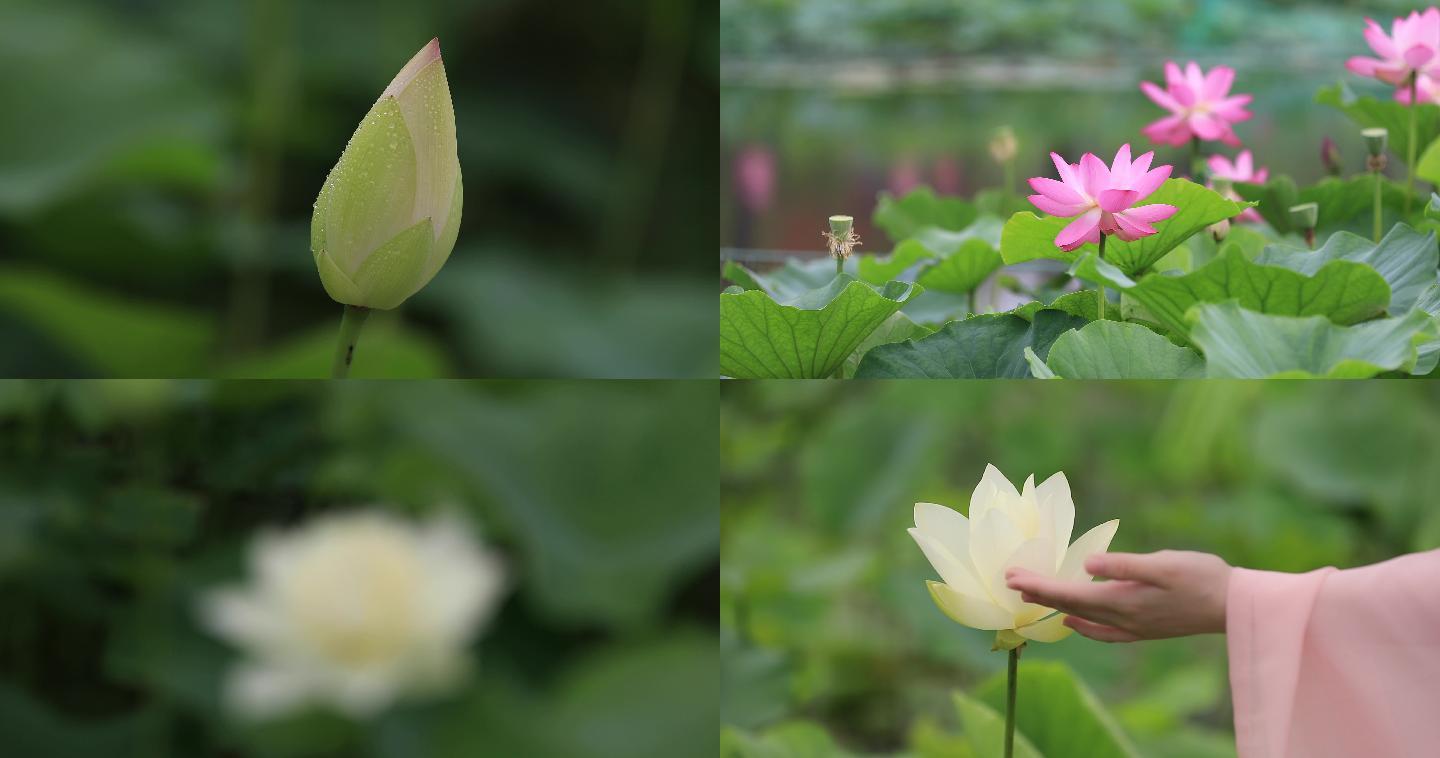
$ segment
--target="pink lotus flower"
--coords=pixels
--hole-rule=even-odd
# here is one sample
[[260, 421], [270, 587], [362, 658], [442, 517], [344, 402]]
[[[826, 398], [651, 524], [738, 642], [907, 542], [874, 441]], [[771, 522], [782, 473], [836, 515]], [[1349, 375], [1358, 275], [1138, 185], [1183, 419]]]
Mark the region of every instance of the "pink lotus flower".
[[[1209, 174], [1212, 179], [1220, 179], [1235, 182], [1264, 183], [1268, 178], [1268, 168], [1262, 167], [1257, 170], [1254, 168], [1252, 155], [1249, 150], [1243, 150], [1236, 157], [1233, 163], [1222, 155], [1211, 155], [1208, 160]], [[1238, 215], [1238, 221], [1259, 222], [1262, 217], [1251, 207]], [[1231, 187], [1220, 193], [1232, 201], [1244, 201]], [[1213, 181], [1206, 186], [1213, 187]]]
[[1235, 147], [1241, 144], [1231, 128], [1233, 124], [1249, 119], [1253, 115], [1243, 108], [1253, 99], [1250, 94], [1228, 95], [1235, 76], [1234, 69], [1224, 66], [1216, 66], [1207, 74], [1193, 61], [1188, 63], [1183, 73], [1174, 60], [1165, 64], [1166, 85], [1164, 89], [1148, 81], [1140, 84], [1142, 91], [1155, 103], [1172, 113], [1144, 127], [1141, 131], [1155, 143], [1181, 146], [1194, 137], [1207, 141], [1218, 140]]
[[1099, 243], [1102, 234], [1112, 234], [1127, 242], [1157, 233], [1150, 224], [1169, 218], [1177, 211], [1175, 206], [1165, 204], [1133, 205], [1150, 195], [1169, 177], [1172, 168], [1169, 164], [1150, 169], [1154, 153], [1149, 151], [1132, 162], [1130, 144], [1121, 146], [1109, 168], [1095, 154], [1085, 153], [1078, 164], [1069, 164], [1056, 152], [1051, 155], [1061, 180], [1038, 177], [1029, 179], [1030, 186], [1039, 194], [1028, 196], [1029, 201], [1046, 214], [1061, 217], [1077, 217], [1055, 237], [1055, 244], [1063, 250], [1072, 251], [1087, 243]]
[[1372, 77], [1396, 87], [1395, 99], [1408, 104], [1410, 97], [1408, 83], [1411, 76], [1416, 76], [1417, 99], [1423, 102], [1436, 102], [1440, 92], [1440, 85], [1435, 78], [1440, 68], [1440, 10], [1432, 6], [1423, 13], [1413, 12], [1407, 17], [1393, 19], [1391, 35], [1387, 35], [1373, 19], [1366, 18], [1367, 27], [1364, 33], [1367, 42], [1379, 58], [1356, 56], [1347, 60], [1346, 67], [1358, 75]]

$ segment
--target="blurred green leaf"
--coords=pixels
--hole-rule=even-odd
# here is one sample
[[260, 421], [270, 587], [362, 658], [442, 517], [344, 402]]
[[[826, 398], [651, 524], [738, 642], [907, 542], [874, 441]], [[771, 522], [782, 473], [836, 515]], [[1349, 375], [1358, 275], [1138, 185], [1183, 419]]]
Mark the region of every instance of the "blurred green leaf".
[[1408, 154], [1409, 146], [1410, 122], [1412, 111], [1417, 117], [1416, 133], [1421, 143], [1415, 150], [1418, 156], [1420, 147], [1429, 144], [1440, 126], [1440, 107], [1424, 103], [1413, 108], [1390, 100], [1381, 101], [1369, 96], [1357, 96], [1346, 83], [1340, 83], [1320, 89], [1315, 96], [1315, 102], [1335, 108], [1344, 113], [1360, 128], [1385, 128], [1388, 132], [1388, 148], [1402, 166]]
[[898, 242], [914, 236], [925, 227], [933, 227], [953, 231], [962, 230], [976, 219], [978, 212], [973, 205], [959, 198], [938, 196], [928, 187], [922, 186], [914, 189], [898, 199], [887, 192], [880, 192], [873, 216], [873, 223], [885, 232], [893, 241]]
[[[354, 378], [387, 378], [424, 379], [449, 376], [452, 372], [441, 346], [424, 334], [409, 328], [382, 313], [370, 318], [361, 334], [350, 376]], [[224, 373], [231, 378], [256, 379], [314, 379], [328, 376], [335, 349], [339, 326], [338, 310], [335, 324], [312, 329], [258, 355], [241, 357], [229, 363]]]
[[[1137, 753], [1113, 717], [1084, 683], [1064, 664], [1044, 661], [1026, 661], [1022, 660], [1019, 668], [1016, 730], [1024, 734], [1040, 753], [1051, 756], [1082, 755], [1097, 758], [1136, 758]], [[1003, 709], [1007, 682], [1003, 674], [992, 678], [976, 691], [976, 698], [996, 709]]]
[[[1005, 717], [1002, 703], [999, 712], [980, 700], [969, 697], [961, 693], [955, 693], [954, 698], [965, 735], [977, 758], [1004, 758]], [[1013, 754], [1022, 758], [1044, 758], [1043, 754], [1037, 750], [1020, 726], [1021, 722], [1018, 712]], [[1054, 753], [1061, 756], [1067, 753]]]

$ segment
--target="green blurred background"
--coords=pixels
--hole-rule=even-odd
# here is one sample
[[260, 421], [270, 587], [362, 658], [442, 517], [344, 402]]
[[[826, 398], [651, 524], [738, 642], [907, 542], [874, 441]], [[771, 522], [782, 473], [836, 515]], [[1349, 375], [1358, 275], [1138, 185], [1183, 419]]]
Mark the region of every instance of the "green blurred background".
[[322, 291], [308, 247], [309, 213], [322, 182], [365, 112], [401, 66], [433, 36], [440, 36], [456, 113], [467, 205], [457, 247], [442, 275], [397, 311], [371, 320], [357, 354], [356, 376], [518, 376], [635, 377], [712, 376], [716, 373], [706, 251], [714, 244], [712, 126], [717, 105], [715, 16], [697, 0], [599, 0], [585, 3], [508, 0], [193, 0], [10, 0], [0, 27], [0, 97], [7, 103], [0, 138], [0, 376], [325, 377], [341, 310]]
[[[976, 757], [962, 737], [950, 694], [959, 689], [993, 701], [1004, 689], [983, 682], [1004, 669], [1006, 656], [988, 651], [994, 634], [958, 626], [932, 605], [923, 581], [937, 577], [907, 533], [916, 500], [965, 508], [987, 462], [1018, 482], [1064, 470], [1075, 494], [1076, 534], [1112, 517], [1122, 520], [1112, 550], [1146, 552], [1165, 548], [1210, 551], [1239, 566], [1298, 572], [1329, 565], [1349, 567], [1440, 545], [1440, 436], [1440, 396], [1426, 386], [1388, 383], [1206, 382], [1046, 384], [1042, 390], [1017, 382], [815, 382], [725, 383], [722, 388], [721, 650], [725, 682], [721, 710], [732, 756], [874, 754]], [[1140, 756], [1234, 756], [1224, 641], [1219, 635], [1111, 646], [1073, 635], [1060, 643], [1028, 645], [1020, 667], [1039, 671], [1055, 660], [1068, 666], [1128, 734]], [[1110, 754], [1071, 745], [1044, 752], [1050, 757]], [[1021, 689], [1020, 729], [1037, 724]]]
[[[839, 212], [854, 215], [859, 236], [883, 253], [885, 241], [869, 223], [877, 191], [903, 192], [918, 184], [966, 197], [1003, 183], [1003, 172], [985, 150], [998, 127], [1013, 127], [1019, 139], [1015, 181], [1054, 172], [1047, 155], [1053, 149], [1073, 159], [1085, 151], [1108, 155], [1125, 142], [1153, 148], [1139, 130], [1165, 113], [1137, 88], [1142, 79], [1161, 83], [1166, 59], [1237, 68], [1234, 92], [1254, 94], [1253, 117], [1236, 128], [1258, 163], [1303, 183], [1322, 178], [1321, 140], [1328, 135], [1339, 145], [1346, 174], [1365, 171], [1365, 150], [1357, 131], [1337, 110], [1312, 103], [1316, 88], [1344, 80], [1359, 93], [1388, 97], [1385, 87], [1347, 72], [1346, 58], [1371, 52], [1361, 36], [1367, 14], [1389, 28], [1389, 19], [1425, 5], [1399, 0], [1300, 0], [1283, 2], [1256, 0], [874, 0], [723, 0], [720, 4], [721, 106], [721, 248], [734, 257], [757, 263], [775, 259], [774, 251], [819, 251], [825, 216]], [[1186, 166], [1186, 149], [1158, 147], [1158, 160]], [[1219, 146], [1230, 157], [1239, 149]]]
[[[0, 754], [19, 757], [374, 756], [382, 758], [504, 756], [627, 758], [713, 755], [717, 702], [717, 442], [715, 385], [695, 382], [427, 382], [424, 387], [401, 382], [34, 382], [0, 381]], [[243, 578], [243, 548], [257, 529], [302, 523], [314, 515], [356, 505], [374, 505], [417, 516], [435, 509], [459, 509], [504, 557], [513, 583], [489, 628], [472, 648], [477, 664], [468, 684], [453, 696], [401, 705], [359, 725], [316, 712], [250, 728], [233, 723], [219, 709], [220, 682], [236, 653], [200, 630], [195, 606], [199, 592]]]

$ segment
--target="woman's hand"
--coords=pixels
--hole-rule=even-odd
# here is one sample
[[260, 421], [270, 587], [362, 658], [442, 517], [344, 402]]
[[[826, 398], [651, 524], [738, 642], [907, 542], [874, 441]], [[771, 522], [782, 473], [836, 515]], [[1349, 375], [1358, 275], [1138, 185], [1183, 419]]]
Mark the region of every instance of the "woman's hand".
[[1050, 579], [1022, 569], [1006, 571], [1007, 586], [1021, 592], [1024, 601], [1051, 607], [1069, 614], [1063, 623], [1088, 638], [1109, 642], [1127, 642], [1225, 631], [1226, 598], [1231, 567], [1218, 556], [1198, 552], [1166, 550], [1148, 554], [1112, 553], [1090, 556], [1084, 566], [1092, 576], [1111, 580], [1103, 582], [1079, 582]]

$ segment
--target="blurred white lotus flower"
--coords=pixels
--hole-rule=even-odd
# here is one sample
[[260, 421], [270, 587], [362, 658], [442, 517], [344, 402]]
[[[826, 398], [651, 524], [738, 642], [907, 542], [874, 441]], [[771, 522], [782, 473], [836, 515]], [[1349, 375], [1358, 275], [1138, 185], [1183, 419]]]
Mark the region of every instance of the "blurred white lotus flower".
[[243, 650], [247, 658], [230, 673], [225, 698], [242, 717], [266, 718], [310, 705], [329, 706], [355, 718], [378, 712], [405, 695], [440, 691], [459, 680], [467, 669], [466, 645], [493, 613], [505, 582], [499, 558], [479, 546], [459, 519], [441, 518], [420, 525], [380, 512], [357, 512], [323, 517], [291, 532], [262, 534], [251, 542], [249, 584], [210, 591], [201, 601], [202, 621], [217, 635]]
[[1005, 570], [1016, 566], [1045, 576], [1069, 580], [1087, 579], [1083, 563], [1088, 556], [1106, 552], [1119, 524], [1117, 519], [1098, 525], [1069, 545], [1075, 513], [1069, 486], [1063, 473], [1057, 473], [1037, 487], [1031, 475], [1020, 492], [991, 464], [972, 494], [968, 519], [949, 507], [930, 503], [915, 504], [915, 527], [908, 530], [944, 582], [926, 581], [935, 602], [951, 619], [972, 628], [997, 631], [995, 649], [1013, 649], [1029, 640], [1054, 643], [1072, 632], [1063, 623], [1064, 615], [1044, 606], [1022, 602], [1020, 593], [1006, 587]]

